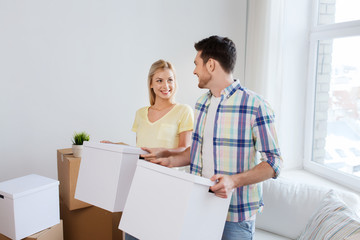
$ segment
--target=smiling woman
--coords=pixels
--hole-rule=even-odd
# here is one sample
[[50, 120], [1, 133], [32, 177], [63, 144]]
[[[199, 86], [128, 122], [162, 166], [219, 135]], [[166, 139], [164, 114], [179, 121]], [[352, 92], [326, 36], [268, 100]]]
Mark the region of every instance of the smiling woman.
[[148, 109], [148, 117], [150, 122], [155, 122], [161, 118], [172, 109], [175, 105], [174, 101], [174, 97], [176, 90], [175, 72], [173, 67], [170, 63], [163, 60], [157, 60], [151, 67], [149, 72], [148, 81], [149, 98], [151, 106]]
[[148, 76], [148, 85], [150, 106], [144, 107], [137, 111], [132, 131], [136, 132], [137, 138], [137, 146], [140, 147], [163, 148], [175, 148], [188, 147], [190, 144], [191, 133], [193, 126], [193, 110], [187, 105], [176, 103], [174, 98], [177, 88], [175, 70], [171, 63], [163, 60], [157, 60], [150, 68]]
[[[151, 79], [150, 90], [155, 96], [155, 100], [157, 97], [162, 100], [166, 103], [168, 102], [171, 104], [173, 103], [173, 99], [176, 89], [176, 85], [174, 79], [175, 78], [172, 70], [167, 68], [165, 69], [161, 69], [156, 71]], [[159, 100], [157, 104], [158, 106], [159, 104]], [[155, 101], [154, 99], [154, 103], [155, 105]]]
[[[192, 129], [193, 129], [193, 111], [188, 105], [176, 103], [174, 98], [177, 88], [175, 70], [171, 63], [163, 60], [158, 60], [151, 65], [148, 76], [148, 85], [150, 106], [141, 108], [137, 111], [132, 129], [132, 131], [136, 132], [136, 144], [138, 147], [161, 148], [168, 148], [172, 149], [185, 148], [190, 146]], [[125, 240], [130, 240], [137, 239], [125, 233]]]

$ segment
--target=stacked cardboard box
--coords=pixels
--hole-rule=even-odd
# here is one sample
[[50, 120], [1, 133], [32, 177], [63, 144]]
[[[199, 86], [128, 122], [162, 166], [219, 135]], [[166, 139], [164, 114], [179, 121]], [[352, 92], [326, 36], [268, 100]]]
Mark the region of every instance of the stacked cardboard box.
[[72, 154], [72, 149], [59, 149], [57, 152], [58, 176], [60, 183], [60, 216], [63, 221], [64, 235], [64, 240], [122, 240], [122, 231], [117, 228], [121, 217], [121, 212], [113, 213], [78, 200], [74, 198], [80, 166], [81, 158], [75, 158]]
[[61, 149], [57, 151], [57, 162], [58, 178], [60, 182], [59, 191], [62, 202], [67, 206], [69, 210], [74, 210], [91, 206], [91, 205], [81, 201], [74, 198], [77, 182], [78, 177], [81, 158], [77, 158], [72, 155], [72, 148], [66, 149]]
[[67, 240], [122, 240], [122, 231], [117, 228], [119, 224], [121, 216], [121, 212], [117, 213], [112, 213], [97, 207], [93, 206], [86, 208], [75, 210], [70, 211], [62, 201], [60, 204], [60, 215], [63, 220], [64, 224], [64, 239]]
[[0, 183], [0, 211], [1, 215], [0, 222], [0, 233], [12, 239], [19, 240], [60, 223], [59, 212], [59, 182], [56, 180], [34, 174], [24, 176], [5, 181]]

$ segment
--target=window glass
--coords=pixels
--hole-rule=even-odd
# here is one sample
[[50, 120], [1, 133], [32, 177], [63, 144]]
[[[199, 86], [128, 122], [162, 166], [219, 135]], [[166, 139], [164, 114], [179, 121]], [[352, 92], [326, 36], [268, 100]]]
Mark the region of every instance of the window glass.
[[358, 20], [360, 20], [360, 0], [319, 0], [318, 11], [318, 25], [321, 25], [333, 23], [337, 23]]
[[318, 49], [316, 79], [316, 91], [315, 110], [312, 161], [316, 162], [327, 167], [338, 170], [345, 173], [360, 177], [360, 36], [355, 37], [339, 38], [331, 40], [323, 40], [318, 42]]

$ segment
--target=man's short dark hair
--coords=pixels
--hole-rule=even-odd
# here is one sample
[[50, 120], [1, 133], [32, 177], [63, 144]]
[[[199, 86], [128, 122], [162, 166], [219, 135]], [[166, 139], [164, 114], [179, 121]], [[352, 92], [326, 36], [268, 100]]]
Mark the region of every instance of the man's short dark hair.
[[200, 56], [205, 64], [211, 58], [218, 61], [225, 72], [229, 73], [233, 72], [236, 61], [236, 48], [234, 43], [230, 39], [226, 37], [222, 37], [214, 35], [204, 39], [194, 44], [194, 46], [197, 51], [202, 51]]

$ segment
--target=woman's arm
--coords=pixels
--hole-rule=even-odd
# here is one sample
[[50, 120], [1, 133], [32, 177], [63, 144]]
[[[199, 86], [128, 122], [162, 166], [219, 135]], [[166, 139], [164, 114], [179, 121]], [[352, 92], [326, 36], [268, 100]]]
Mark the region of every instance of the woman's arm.
[[185, 131], [180, 133], [179, 136], [178, 148], [186, 148], [190, 146], [191, 144], [191, 140], [192, 130], [188, 131]]
[[190, 147], [185, 148], [168, 149], [162, 148], [142, 148], [143, 150], [148, 152], [148, 154], [144, 154], [140, 156], [146, 160], [163, 166], [170, 167], [179, 167], [186, 166], [190, 164]]

